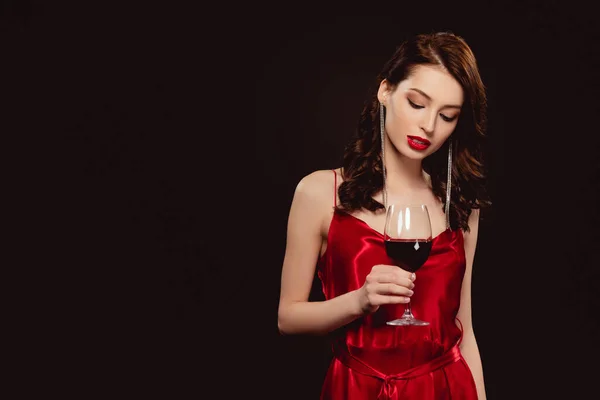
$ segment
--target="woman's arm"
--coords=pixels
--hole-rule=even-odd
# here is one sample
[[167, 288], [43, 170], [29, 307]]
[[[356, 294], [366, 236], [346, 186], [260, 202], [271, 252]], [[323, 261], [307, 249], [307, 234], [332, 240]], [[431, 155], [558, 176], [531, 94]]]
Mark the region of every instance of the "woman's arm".
[[278, 327], [281, 334], [325, 334], [354, 320], [362, 315], [356, 290], [326, 301], [310, 302], [308, 300], [315, 272], [315, 268], [322, 244], [322, 227], [325, 222], [330, 220], [334, 193], [334, 181], [332, 171], [320, 170], [305, 176], [296, 187], [289, 213], [285, 254], [282, 269], [280, 299], [278, 313]]
[[479, 220], [479, 210], [474, 209], [469, 218], [469, 222], [470, 232], [464, 234], [464, 241], [466, 257], [466, 269], [462, 284], [460, 308], [457, 317], [461, 322], [463, 330], [463, 337], [460, 346], [460, 350], [472, 373], [476, 384], [478, 397], [479, 400], [485, 400], [486, 398], [483, 370], [479, 351], [472, 324], [471, 301], [471, 286], [473, 263], [477, 243]]

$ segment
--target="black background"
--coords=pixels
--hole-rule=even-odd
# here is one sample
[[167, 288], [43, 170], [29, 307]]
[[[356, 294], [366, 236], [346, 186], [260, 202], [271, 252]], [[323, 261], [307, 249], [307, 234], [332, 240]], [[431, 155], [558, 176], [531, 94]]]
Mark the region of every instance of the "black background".
[[281, 337], [277, 331], [277, 311], [287, 214], [298, 179], [315, 169], [338, 168], [342, 149], [354, 129], [369, 85], [397, 44], [410, 33], [449, 29], [465, 38], [477, 56], [489, 100], [489, 182], [495, 206], [481, 223], [473, 283], [473, 319], [482, 357], [489, 399], [587, 398], [598, 370], [599, 303], [597, 194], [600, 176], [598, 129], [598, 35], [592, 13], [570, 2], [568, 8], [549, 1], [484, 6], [478, 3], [391, 7], [371, 2], [355, 9], [319, 5], [223, 4], [191, 5], [135, 3], [70, 4], [5, 1], [2, 6], [3, 134], [17, 142], [9, 173], [21, 211], [12, 236], [25, 242], [20, 265], [29, 294], [21, 295], [22, 316], [35, 327], [25, 332], [31, 356], [16, 371], [36, 374], [25, 387], [84, 398], [109, 395], [113, 398], [316, 398], [330, 357], [324, 337]]

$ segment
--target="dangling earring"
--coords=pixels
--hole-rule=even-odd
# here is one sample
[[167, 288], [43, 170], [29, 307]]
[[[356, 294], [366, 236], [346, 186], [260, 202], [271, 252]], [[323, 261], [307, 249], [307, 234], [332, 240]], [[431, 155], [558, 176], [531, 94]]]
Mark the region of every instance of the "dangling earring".
[[383, 105], [380, 101], [379, 105], [380, 123], [381, 149], [382, 170], [383, 178], [383, 194], [384, 208], [387, 212], [387, 199], [386, 178], [385, 156], [384, 154], [384, 141], [385, 123], [385, 119], [384, 114], [385, 110]]
[[447, 179], [446, 198], [446, 202], [445, 209], [447, 228], [450, 228], [450, 213], [451, 192], [452, 164], [452, 139], [449, 139], [448, 154], [448, 164]]

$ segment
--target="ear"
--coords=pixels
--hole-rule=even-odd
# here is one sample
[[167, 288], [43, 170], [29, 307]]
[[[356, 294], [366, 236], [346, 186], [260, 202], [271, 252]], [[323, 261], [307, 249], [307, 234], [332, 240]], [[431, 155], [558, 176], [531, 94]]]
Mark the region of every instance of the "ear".
[[380, 84], [378, 89], [377, 96], [379, 102], [387, 107], [387, 103], [389, 95], [391, 95], [391, 86], [387, 80], [383, 79]]

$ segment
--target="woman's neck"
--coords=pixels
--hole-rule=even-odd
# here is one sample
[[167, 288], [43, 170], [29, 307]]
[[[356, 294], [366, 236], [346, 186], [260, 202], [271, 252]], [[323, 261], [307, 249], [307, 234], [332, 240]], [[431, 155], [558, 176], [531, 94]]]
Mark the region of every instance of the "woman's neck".
[[422, 168], [422, 160], [414, 160], [403, 156], [394, 150], [386, 152], [385, 156], [386, 172], [386, 186], [389, 193], [394, 192], [394, 193], [410, 191], [417, 191], [429, 188], [429, 178]]

